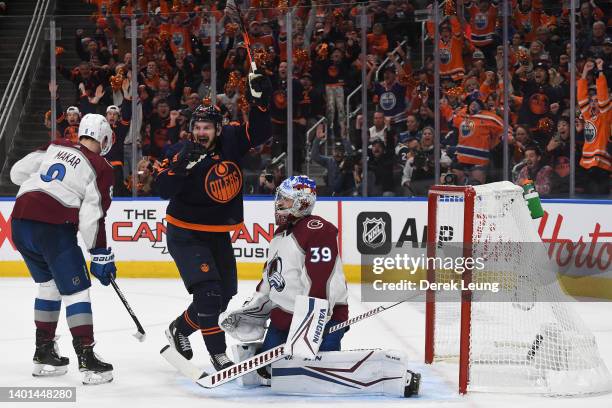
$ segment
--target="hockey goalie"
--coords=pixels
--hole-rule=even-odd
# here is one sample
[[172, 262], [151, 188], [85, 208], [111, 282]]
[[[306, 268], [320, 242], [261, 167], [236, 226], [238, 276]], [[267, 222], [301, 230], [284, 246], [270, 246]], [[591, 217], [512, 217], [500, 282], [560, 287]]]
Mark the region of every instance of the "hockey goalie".
[[232, 349], [235, 361], [242, 361], [285, 343], [284, 354], [288, 357], [237, 379], [244, 385], [269, 385], [274, 392], [286, 394], [329, 395], [359, 394], [406, 396], [417, 395], [421, 376], [408, 370], [406, 357], [400, 352], [392, 350], [363, 350], [341, 351], [341, 341], [348, 327], [330, 333], [329, 328], [348, 319], [348, 293], [341, 260], [338, 251], [336, 226], [321, 217], [311, 214], [316, 200], [316, 186], [313, 180], [305, 176], [293, 176], [285, 180], [277, 189], [275, 201], [275, 221], [278, 228], [270, 244], [269, 255], [264, 267], [263, 276], [250, 300], [237, 310], [227, 311], [220, 316], [219, 325], [229, 334], [241, 342]]

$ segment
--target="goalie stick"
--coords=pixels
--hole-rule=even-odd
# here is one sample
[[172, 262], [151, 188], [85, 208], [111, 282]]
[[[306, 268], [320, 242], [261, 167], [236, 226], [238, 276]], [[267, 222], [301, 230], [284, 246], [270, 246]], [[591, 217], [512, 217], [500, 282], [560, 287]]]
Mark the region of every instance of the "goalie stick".
[[[244, 361], [235, 364], [225, 369], [209, 374], [199, 369], [181, 355], [173, 348], [167, 345], [161, 349], [160, 354], [172, 365], [185, 376], [191, 379], [204, 388], [214, 388], [231, 381], [246, 374], [286, 357], [283, 353], [285, 345], [285, 343], [267, 351], [258, 354]], [[326, 333], [332, 333], [346, 327], [384, 311], [405, 302], [405, 300], [386, 306], [379, 306], [375, 308], [341, 323], [329, 327]]]

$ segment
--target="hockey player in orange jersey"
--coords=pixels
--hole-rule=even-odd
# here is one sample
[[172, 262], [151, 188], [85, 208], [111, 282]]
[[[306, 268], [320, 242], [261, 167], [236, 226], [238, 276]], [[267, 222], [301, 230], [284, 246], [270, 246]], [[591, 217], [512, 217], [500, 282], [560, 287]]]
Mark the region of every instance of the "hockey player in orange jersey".
[[[606, 78], [604, 74], [604, 61], [599, 58], [595, 63], [588, 61], [585, 65], [581, 77], [577, 82], [577, 98], [582, 115], [585, 120], [584, 131], [585, 141], [580, 165], [587, 170], [588, 177], [587, 192], [591, 194], [608, 195], [610, 190], [609, 183], [610, 174], [612, 170], [612, 160], [610, 138], [610, 128], [612, 124], [612, 108]], [[597, 66], [595, 74], [597, 94], [589, 99], [587, 75]]]

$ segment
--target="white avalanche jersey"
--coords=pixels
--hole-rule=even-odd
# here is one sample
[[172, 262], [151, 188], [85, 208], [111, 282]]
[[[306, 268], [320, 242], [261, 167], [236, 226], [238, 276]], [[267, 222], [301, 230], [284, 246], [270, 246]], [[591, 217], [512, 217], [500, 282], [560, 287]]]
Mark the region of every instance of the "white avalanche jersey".
[[270, 244], [268, 258], [265, 264], [262, 279], [256, 290], [269, 297], [276, 307], [271, 313], [271, 322], [278, 330], [289, 330], [296, 295], [305, 295], [328, 300], [332, 320], [340, 322], [348, 319], [348, 309], [347, 302], [348, 292], [341, 259], [338, 253], [337, 236], [338, 232], [335, 226], [319, 216], [306, 216], [287, 229], [277, 231]]
[[106, 239], [104, 219], [112, 199], [113, 169], [104, 158], [92, 152], [83, 145], [62, 140], [53, 142], [43, 148], [29, 154], [12, 166], [10, 174], [12, 182], [20, 186], [12, 215], [15, 219], [27, 219], [54, 224], [72, 223], [78, 226], [79, 230], [88, 249], [106, 247]]

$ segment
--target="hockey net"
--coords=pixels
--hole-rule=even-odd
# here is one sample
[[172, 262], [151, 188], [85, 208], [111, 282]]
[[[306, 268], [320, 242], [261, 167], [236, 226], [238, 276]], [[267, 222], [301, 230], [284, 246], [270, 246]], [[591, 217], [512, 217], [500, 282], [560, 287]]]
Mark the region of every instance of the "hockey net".
[[[473, 391], [576, 395], [606, 392], [612, 389], [611, 377], [600, 355], [593, 335], [580, 318], [572, 309], [571, 300], [563, 291], [556, 277], [555, 269], [547, 256], [519, 187], [507, 181], [472, 187], [434, 186], [428, 194], [428, 257], [457, 256], [485, 259], [485, 268], [468, 270], [459, 275], [466, 287], [468, 283], [499, 282], [500, 291], [427, 291], [425, 361], [429, 363], [442, 360], [459, 363], [459, 393]], [[458, 278], [457, 272], [429, 266], [428, 281], [443, 283]]]

